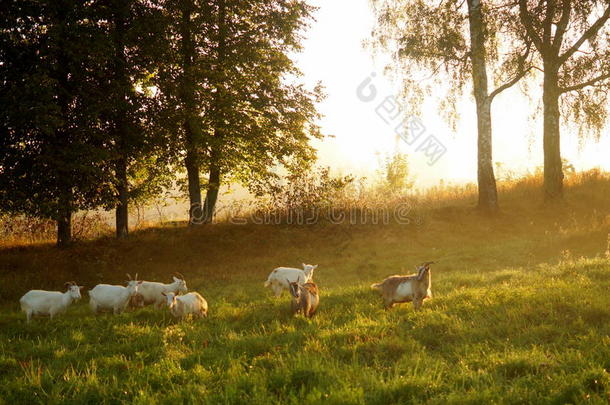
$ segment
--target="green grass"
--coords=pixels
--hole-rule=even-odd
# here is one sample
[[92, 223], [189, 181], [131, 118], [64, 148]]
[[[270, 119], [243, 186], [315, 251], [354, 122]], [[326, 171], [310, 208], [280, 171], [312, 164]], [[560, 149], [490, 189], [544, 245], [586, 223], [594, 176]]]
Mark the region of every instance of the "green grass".
[[[606, 255], [610, 230], [610, 194], [601, 195], [608, 183], [570, 187], [565, 206], [551, 208], [525, 201], [508, 202], [499, 218], [485, 218], [462, 206], [429, 211], [422, 226], [207, 226], [202, 229], [164, 228], [145, 230], [122, 242], [106, 239], [82, 243], [62, 252], [47, 245], [1, 249], [0, 253], [0, 403], [15, 404], [92, 403], [157, 403], [264, 404], [335, 403], [340, 404], [445, 403], [591, 403], [607, 404], [610, 400], [610, 260]], [[168, 279], [172, 270], [184, 273], [191, 289], [201, 292], [210, 304], [210, 316], [204, 320], [176, 322], [166, 312], [149, 309], [118, 315], [93, 316], [86, 305], [87, 296], [56, 320], [38, 319], [27, 325], [16, 301], [29, 288], [59, 289], [65, 280], [75, 279], [91, 288], [96, 282], [123, 282], [125, 271], [149, 279]], [[315, 276], [322, 292], [319, 313], [311, 320], [290, 316], [288, 296], [276, 299], [261, 286], [270, 270], [277, 265], [297, 265], [304, 261], [320, 265]], [[432, 272], [434, 297], [417, 314], [408, 303], [384, 311], [380, 297], [367, 286], [393, 273], [410, 272], [415, 264], [425, 260], [438, 260]]]

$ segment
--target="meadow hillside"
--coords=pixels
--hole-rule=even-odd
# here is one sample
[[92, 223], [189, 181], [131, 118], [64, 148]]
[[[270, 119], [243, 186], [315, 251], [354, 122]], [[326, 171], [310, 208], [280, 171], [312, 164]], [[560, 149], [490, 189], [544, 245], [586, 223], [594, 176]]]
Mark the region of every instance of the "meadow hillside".
[[[194, 229], [170, 225], [139, 231], [123, 242], [108, 238], [80, 242], [63, 251], [46, 244], [5, 246], [0, 251], [0, 404], [101, 403], [161, 403], [260, 404], [335, 403], [340, 404], [445, 403], [609, 403], [610, 394], [610, 176], [591, 172], [569, 179], [564, 204], [548, 206], [541, 202], [538, 178], [500, 185], [502, 212], [494, 218], [473, 211], [473, 194], [441, 190], [416, 212], [420, 219], [408, 225], [334, 225], [322, 223], [304, 226], [215, 224]], [[64, 282], [73, 279], [89, 288], [98, 283], [123, 283], [127, 272], [147, 279], [168, 280], [175, 270], [185, 274], [190, 290], [200, 291], [210, 304], [209, 318], [176, 323], [167, 313], [149, 308], [125, 314], [92, 316], [86, 296], [56, 320], [38, 319], [27, 325], [16, 301], [28, 288], [61, 289]], [[318, 314], [311, 320], [290, 316], [287, 295], [276, 300], [262, 284], [271, 270], [280, 265], [298, 266], [303, 262], [319, 265], [315, 277], [322, 294]], [[432, 259], [433, 299], [426, 301], [422, 311], [416, 313], [408, 303], [384, 311], [380, 297], [368, 286], [391, 274], [412, 272], [415, 264]]]

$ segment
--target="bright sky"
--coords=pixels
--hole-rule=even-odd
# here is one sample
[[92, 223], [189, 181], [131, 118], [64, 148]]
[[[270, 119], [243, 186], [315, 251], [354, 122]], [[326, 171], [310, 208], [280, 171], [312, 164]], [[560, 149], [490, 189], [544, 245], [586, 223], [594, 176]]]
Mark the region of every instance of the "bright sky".
[[[473, 99], [466, 99], [459, 107], [461, 117], [457, 132], [451, 131], [437, 112], [433, 100], [427, 100], [420, 119], [425, 127], [422, 136], [410, 145], [399, 139], [394, 129], [400, 123], [400, 119], [393, 120], [386, 114], [387, 124], [376, 111], [385, 98], [396, 94], [393, 84], [382, 75], [383, 63], [374, 61], [370, 51], [361, 44], [370, 34], [374, 21], [367, 0], [310, 0], [311, 4], [318, 6], [317, 20], [308, 32], [304, 52], [297, 58], [308, 84], [312, 85], [320, 79], [325, 86], [328, 97], [319, 107], [325, 117], [321, 122], [324, 133], [335, 136], [316, 143], [321, 164], [330, 166], [342, 174], [353, 173], [364, 175], [376, 169], [380, 156], [397, 151], [409, 154], [417, 187], [426, 187], [437, 184], [440, 180], [456, 183], [476, 181], [476, 122]], [[516, 86], [495, 99], [492, 109], [494, 140], [494, 162], [501, 162], [504, 168], [520, 172], [542, 165], [542, 120], [531, 121], [532, 108]], [[607, 128], [601, 142], [579, 147], [577, 137], [566, 130], [562, 131], [562, 154], [580, 170], [598, 166], [610, 170], [610, 136]], [[432, 166], [422, 150], [417, 150], [431, 134], [447, 149]], [[367, 103], [357, 97], [357, 87], [373, 73], [377, 74], [370, 83], [377, 89], [377, 96]]]

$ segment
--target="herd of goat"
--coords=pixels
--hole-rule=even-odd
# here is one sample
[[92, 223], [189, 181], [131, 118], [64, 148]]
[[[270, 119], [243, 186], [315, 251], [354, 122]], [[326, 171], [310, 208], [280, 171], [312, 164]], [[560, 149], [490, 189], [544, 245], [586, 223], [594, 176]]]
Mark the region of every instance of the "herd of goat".
[[[99, 284], [89, 291], [90, 307], [95, 314], [104, 311], [111, 311], [115, 314], [121, 313], [128, 307], [138, 308], [147, 305], [154, 305], [158, 308], [167, 307], [173, 316], [181, 319], [189, 315], [200, 317], [208, 316], [208, 303], [198, 292], [188, 292], [185, 277], [176, 272], [172, 283], [166, 284], [158, 282], [137, 280], [137, 273], [134, 279], [128, 274], [127, 286], [117, 285]], [[275, 295], [279, 297], [285, 289], [291, 293], [291, 309], [294, 314], [300, 313], [309, 318], [315, 314], [319, 303], [319, 294], [317, 285], [313, 281], [313, 272], [318, 266], [303, 264], [303, 269], [279, 267], [272, 271], [264, 285], [271, 288]], [[383, 298], [385, 307], [390, 309], [395, 303], [412, 302], [416, 310], [420, 309], [424, 300], [431, 297], [431, 276], [430, 265], [434, 262], [427, 262], [417, 266], [417, 273], [409, 275], [401, 275], [390, 276], [380, 283], [372, 284], [371, 288], [379, 291]], [[34, 316], [54, 316], [64, 312], [72, 302], [81, 298], [81, 291], [84, 287], [68, 281], [66, 292], [38, 290], [30, 290], [20, 298], [21, 309], [26, 313], [27, 323]]]

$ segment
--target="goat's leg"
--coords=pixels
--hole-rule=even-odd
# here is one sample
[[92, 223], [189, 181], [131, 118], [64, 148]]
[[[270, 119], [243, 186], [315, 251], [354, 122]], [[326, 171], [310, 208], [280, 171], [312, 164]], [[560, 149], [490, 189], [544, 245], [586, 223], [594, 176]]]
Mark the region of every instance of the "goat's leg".
[[311, 312], [311, 305], [309, 300], [307, 300], [305, 304], [304, 311], [304, 316], [308, 318], [309, 318], [313, 315]]
[[281, 296], [282, 292], [282, 286], [275, 282], [272, 285], [272, 289], [274, 293], [275, 296], [277, 297]]
[[314, 316], [315, 315], [317, 311], [317, 307], [312, 307], [310, 310], [310, 318]]
[[413, 304], [415, 311], [420, 310], [423, 301], [423, 297], [419, 296], [415, 296], [413, 300]]

